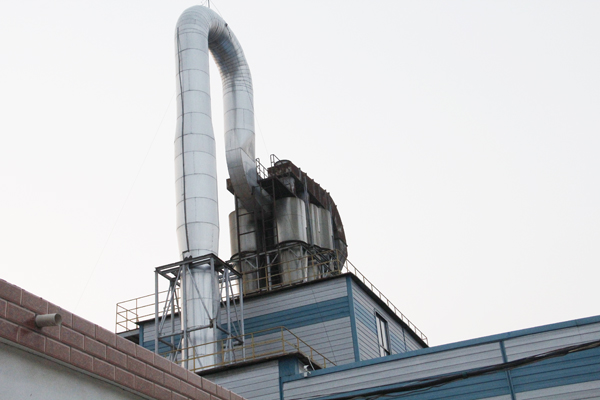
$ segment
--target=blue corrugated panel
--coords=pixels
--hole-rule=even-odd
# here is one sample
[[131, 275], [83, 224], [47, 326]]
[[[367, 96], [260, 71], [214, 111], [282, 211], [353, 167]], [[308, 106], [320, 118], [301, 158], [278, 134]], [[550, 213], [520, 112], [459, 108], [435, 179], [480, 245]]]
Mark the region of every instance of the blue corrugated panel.
[[[159, 342], [159, 353], [164, 353], [168, 352], [172, 350], [171, 346], [165, 344], [161, 342]], [[143, 347], [153, 352], [155, 351], [155, 342], [153, 341], [147, 341], [143, 343]], [[176, 335], [174, 338], [174, 342], [176, 347], [180, 346], [179, 345], [180, 339], [180, 335]]]
[[[471, 378], [467, 380], [458, 381], [442, 386], [420, 391], [410, 395], [401, 397], [403, 399], [422, 400], [453, 399], [473, 400], [497, 396], [506, 395], [510, 393], [505, 373], [496, 373], [494, 374]], [[394, 396], [392, 395], [387, 398], [395, 398], [401, 396]]]
[[593, 349], [570, 354], [565, 356], [550, 359], [527, 366], [518, 368], [511, 371], [511, 375], [514, 388], [517, 393], [522, 392], [591, 381], [600, 380], [600, 348]]
[[359, 302], [355, 302], [355, 311], [357, 319], [361, 322], [370, 330], [374, 333], [375, 337], [377, 337], [377, 331], [375, 317], [374, 313], [367, 310], [365, 306]]
[[390, 338], [392, 350], [393, 355], [394, 354], [401, 353], [406, 351], [406, 346], [403, 340], [399, 338], [395, 337], [397, 336], [395, 335], [390, 332]]
[[[347, 317], [350, 315], [348, 297], [342, 297], [313, 304], [289, 309], [283, 311], [262, 315], [257, 317], [249, 318], [244, 320], [245, 330], [246, 334], [280, 326], [284, 326], [288, 329], [292, 329], [300, 327], [328, 321]], [[272, 333], [267, 331], [265, 334]]]
[[355, 310], [355, 303], [353, 298], [352, 279], [349, 274], [346, 278], [349, 307], [350, 314], [351, 330], [353, 347], [354, 357], [354, 361], [356, 362], [360, 361], [360, 354], [358, 340], [358, 336], [356, 319]]
[[[440, 386], [408, 392], [389, 393], [385, 397], [386, 399], [419, 400], [457, 399], [466, 400], [475, 400], [510, 394], [505, 372], [499, 372], [497, 373], [470, 378], [466, 380], [461, 380]], [[364, 391], [357, 391], [345, 394], [351, 394], [359, 397], [363, 394], [367, 397], [370, 390]], [[321, 398], [326, 400], [329, 396]], [[384, 387], [378, 388], [383, 389]]]
[[408, 334], [407, 334], [405, 338], [406, 342], [407, 352], [414, 351], [421, 349], [422, 349], [422, 345], [417, 342], [412, 335]]

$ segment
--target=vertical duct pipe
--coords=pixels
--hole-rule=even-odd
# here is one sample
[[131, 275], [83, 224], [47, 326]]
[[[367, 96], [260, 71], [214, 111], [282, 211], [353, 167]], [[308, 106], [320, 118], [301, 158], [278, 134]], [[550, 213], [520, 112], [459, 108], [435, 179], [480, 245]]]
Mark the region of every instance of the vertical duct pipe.
[[[225, 140], [227, 165], [235, 194], [247, 210], [254, 211], [268, 203], [268, 198], [258, 186], [255, 159], [253, 95], [251, 75], [240, 44], [223, 19], [211, 10], [201, 6], [194, 6], [184, 11], [177, 23], [175, 39], [176, 55], [177, 119], [175, 143], [177, 234], [182, 259], [209, 254], [218, 254], [219, 232], [215, 144], [211, 116], [209, 65], [209, 50], [219, 67], [223, 83]], [[216, 329], [216, 318], [220, 300], [218, 290], [217, 275], [210, 265], [191, 268], [184, 277], [186, 298], [182, 326], [191, 332], [184, 346], [189, 347], [216, 341], [218, 337]], [[202, 346], [195, 349], [194, 356], [217, 353], [216, 346]], [[216, 355], [199, 358], [203, 366], [217, 364]], [[210, 329], [193, 329], [210, 325]]]

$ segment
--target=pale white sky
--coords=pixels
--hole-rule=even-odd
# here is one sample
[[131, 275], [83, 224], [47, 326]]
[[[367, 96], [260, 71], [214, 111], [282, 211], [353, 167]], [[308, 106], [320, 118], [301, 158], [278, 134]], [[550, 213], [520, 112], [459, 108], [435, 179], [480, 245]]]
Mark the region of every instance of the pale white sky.
[[[600, 3], [595, 1], [304, 1], [300, 2], [219, 0], [211, 2], [227, 21], [244, 47], [253, 74], [257, 123], [257, 155], [267, 162], [270, 153], [292, 160], [332, 194], [345, 225], [351, 261], [425, 333], [434, 345], [599, 314], [598, 297], [600, 222], [600, 116]], [[56, 1], [4, 2], [0, 6], [0, 185], [0, 277], [113, 330], [116, 302], [152, 293], [154, 267], [178, 260], [174, 216], [173, 148], [175, 75], [173, 37], [176, 19], [194, 1]], [[227, 175], [221, 146], [220, 172], [221, 258], [229, 258], [226, 217], [234, 205], [223, 185]], [[218, 144], [222, 146], [221, 96], [217, 69], [213, 69], [213, 116]]]

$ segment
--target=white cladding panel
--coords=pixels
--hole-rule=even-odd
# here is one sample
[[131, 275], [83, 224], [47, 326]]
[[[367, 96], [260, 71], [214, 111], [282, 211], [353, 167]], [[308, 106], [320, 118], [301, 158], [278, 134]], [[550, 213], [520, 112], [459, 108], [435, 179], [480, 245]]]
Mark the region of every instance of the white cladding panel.
[[[281, 291], [262, 296], [252, 297], [244, 300], [244, 313], [247, 333], [250, 318], [264, 317], [266, 322], [272, 326], [286, 325], [285, 323], [277, 324], [277, 315], [270, 319], [269, 314], [283, 313], [293, 322], [295, 314], [291, 313], [285, 314], [286, 311], [299, 307], [310, 306], [314, 304], [346, 297], [347, 293], [347, 284], [345, 278], [338, 278]], [[346, 316], [302, 326], [285, 326], [292, 332], [314, 349], [318, 351], [338, 365], [354, 362], [354, 354], [350, 318]], [[223, 324], [226, 320], [226, 313], [223, 309], [220, 316]], [[264, 335], [255, 337], [255, 341], [264, 341], [264, 338], [271, 335]], [[319, 312], [315, 309], [314, 318], [319, 320]], [[271, 344], [272, 348], [278, 345], [281, 349], [281, 342]], [[348, 305], [339, 304], [335, 307], [343, 308]], [[299, 320], [306, 318], [298, 315]], [[233, 321], [237, 319], [233, 312]], [[252, 331], [262, 330], [259, 328]]]
[[357, 318], [356, 324], [358, 345], [359, 349], [360, 360], [362, 361], [366, 360], [380, 357], [378, 344], [377, 341], [377, 336], [359, 320]]
[[[288, 332], [283, 332], [283, 342], [281, 331], [277, 330], [268, 334], [256, 336], [247, 336], [246, 345], [252, 349], [245, 352], [251, 351], [257, 355], [269, 354], [267, 355], [281, 354], [285, 343], [285, 351], [291, 352], [298, 344], [301, 352], [309, 358], [312, 350], [312, 358], [321, 366], [329, 367], [333, 366], [332, 362], [336, 365], [346, 364], [354, 361], [354, 357], [350, 327], [350, 320], [348, 316], [342, 319], [333, 320], [292, 329]], [[234, 351], [234, 359], [242, 359], [242, 349]], [[294, 335], [301, 339], [299, 343]], [[325, 361], [322, 356], [326, 357]]]
[[284, 384], [284, 390], [285, 398], [304, 398], [312, 396], [323, 396], [341, 391], [345, 392], [382, 386], [444, 374], [502, 363], [502, 354], [498, 343], [487, 344], [412, 357], [350, 369], [331, 374], [316, 376], [290, 382]]
[[292, 329], [292, 332], [316, 350], [338, 365], [354, 362], [354, 350], [352, 340], [350, 317], [332, 320], [321, 323]]
[[326, 281], [277, 292], [264, 296], [244, 298], [244, 315], [246, 319], [267, 314], [283, 311], [296, 307], [305, 306], [342, 297], [347, 296], [347, 288], [345, 279], [334, 279]]
[[[154, 341], [155, 339], [155, 322], [156, 321], [152, 320], [141, 325], [143, 332], [143, 342]], [[164, 336], [173, 333], [171, 319], [167, 318], [163, 327], [161, 334]], [[179, 316], [176, 316], [174, 319], [173, 324], [176, 332], [181, 332], [181, 324]]]
[[140, 400], [145, 398], [124, 390], [116, 385], [103, 381], [57, 363], [0, 342], [0, 399], [62, 400], [67, 399], [112, 400]]
[[575, 345], [596, 340], [600, 340], [600, 323], [555, 330], [511, 339], [505, 341], [505, 347], [508, 361], [518, 359], [568, 346]]
[[264, 400], [279, 400], [279, 366], [278, 361], [270, 361], [245, 368], [233, 369], [214, 374], [204, 375], [207, 379], [230, 390], [239, 395], [249, 400], [257, 399]]

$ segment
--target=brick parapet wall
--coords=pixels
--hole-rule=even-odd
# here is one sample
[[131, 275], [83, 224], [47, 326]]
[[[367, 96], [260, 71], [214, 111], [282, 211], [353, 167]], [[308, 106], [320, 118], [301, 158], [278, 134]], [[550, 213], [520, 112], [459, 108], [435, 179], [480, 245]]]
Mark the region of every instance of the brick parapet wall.
[[[142, 347], [49, 302], [3, 280], [0, 280], [0, 338], [27, 348], [31, 351], [49, 359], [122, 387], [132, 392], [152, 399], [165, 400], [243, 400], [242, 397], [193, 373]], [[62, 326], [37, 328], [34, 321], [36, 314], [59, 313], [62, 317]]]

